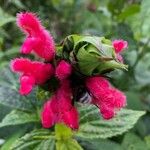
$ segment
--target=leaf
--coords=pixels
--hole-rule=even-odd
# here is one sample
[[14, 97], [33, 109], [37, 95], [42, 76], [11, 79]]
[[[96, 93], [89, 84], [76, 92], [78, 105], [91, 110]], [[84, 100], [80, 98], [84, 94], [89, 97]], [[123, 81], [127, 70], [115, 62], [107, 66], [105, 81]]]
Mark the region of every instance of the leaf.
[[55, 148], [55, 140], [53, 139], [49, 139], [47, 140], [43, 140], [38, 146], [33, 149], [35, 150], [54, 150]]
[[22, 9], [26, 9], [25, 5], [20, 1], [22, 0], [12, 0], [9, 2], [15, 5], [19, 8]]
[[8, 14], [3, 11], [1, 7], [0, 8], [0, 27], [10, 22], [15, 21], [15, 18]]
[[104, 140], [100, 139], [96, 140], [85, 140], [79, 139], [79, 142], [84, 149], [87, 150], [123, 150], [119, 144], [110, 140]]
[[[53, 136], [50, 134], [53, 133], [48, 130], [44, 129], [38, 129], [36, 130], [35, 130], [25, 135], [19, 139], [12, 145], [11, 150], [24, 150], [31, 149], [33, 150], [35, 147], [35, 149], [39, 147], [42, 142], [46, 142], [46, 140], [49, 140], [51, 143], [51, 140], [54, 140]], [[43, 150], [42, 148], [41, 150]]]
[[14, 48], [7, 49], [7, 51], [5, 51], [2, 53], [0, 53], [0, 57], [1, 63], [3, 61], [7, 61], [5, 60], [10, 61], [10, 59], [14, 59], [13, 58], [18, 56], [19, 52], [18, 49], [20, 48], [17, 46], [12, 47]]
[[33, 122], [39, 122], [39, 118], [38, 118], [37, 114], [26, 113], [26, 112], [21, 111], [17, 110], [13, 110], [12, 112], [5, 116], [5, 117], [0, 124], [0, 128], [1, 127], [12, 125], [17, 125]]
[[146, 85], [150, 84], [150, 63], [149, 59], [150, 57], [150, 53], [148, 53], [143, 57], [141, 58], [137, 65], [135, 69], [135, 77], [138, 83], [140, 83], [142, 85]]
[[126, 18], [131, 16], [139, 12], [140, 12], [140, 5], [136, 4], [132, 4], [132, 5], [126, 7], [118, 16], [118, 20], [121, 20], [122, 21], [126, 19]]
[[117, 0], [113, 1], [109, 1], [108, 6], [107, 6], [109, 11], [113, 14], [111, 15], [116, 15], [120, 13], [124, 6], [126, 1], [124, 0]]
[[140, 139], [140, 137], [139, 137], [133, 133], [127, 133], [124, 138], [123, 140], [122, 147], [126, 150], [148, 150], [148, 148], [145, 142]]
[[31, 111], [33, 111], [37, 102], [36, 99], [35, 94], [33, 91], [30, 95], [26, 96], [21, 96], [18, 91], [19, 87], [18, 78], [15, 74], [11, 72], [9, 68], [6, 66], [4, 69], [0, 70], [0, 104], [10, 107], [22, 110]]
[[65, 141], [61, 140], [57, 141], [56, 146], [56, 150], [84, 150], [82, 148], [75, 139], [70, 139], [66, 140], [63, 140]]
[[147, 133], [149, 133], [150, 129], [149, 123], [150, 125], [150, 119], [149, 115], [150, 114], [146, 115], [143, 117], [141, 117], [143, 118], [139, 120], [135, 127], [137, 132], [140, 136], [140, 137], [144, 137], [148, 135]]
[[88, 139], [95, 139], [100, 138], [104, 139], [118, 135], [119, 135], [127, 131], [132, 128], [137, 121], [141, 116], [145, 114], [145, 112], [143, 111], [135, 111], [126, 109], [122, 109], [116, 116], [116, 117], [110, 120], [104, 120], [100, 117], [99, 110], [94, 106], [85, 106], [81, 108], [80, 109], [80, 126], [79, 130], [76, 135], [78, 137]]
[[19, 130], [21, 131], [14, 133], [16, 134], [10, 135], [12, 136], [8, 138], [1, 148], [1, 150], [10, 150], [10, 148], [15, 141], [24, 133], [24, 130]]
[[127, 108], [134, 110], [144, 110], [144, 105], [141, 100], [140, 97], [140, 93], [139, 93], [135, 91], [128, 91], [127, 93], [126, 91], [127, 101], [127, 105], [128, 103]]

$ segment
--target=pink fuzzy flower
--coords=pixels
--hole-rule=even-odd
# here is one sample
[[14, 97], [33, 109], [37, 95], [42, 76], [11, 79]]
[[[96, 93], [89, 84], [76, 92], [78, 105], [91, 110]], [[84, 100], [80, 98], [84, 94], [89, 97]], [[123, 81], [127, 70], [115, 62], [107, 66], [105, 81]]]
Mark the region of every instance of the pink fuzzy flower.
[[24, 75], [20, 77], [20, 87], [19, 91], [21, 95], [25, 95], [29, 94], [32, 90], [32, 89], [35, 84], [35, 80], [33, 76], [28, 75]]
[[86, 83], [86, 87], [91, 91], [89, 92], [94, 93], [95, 98], [100, 99], [100, 97], [99, 97], [103, 91], [104, 89], [108, 89], [110, 87], [110, 83], [103, 77], [98, 76], [94, 77], [91, 77], [87, 78]]
[[73, 106], [71, 110], [70, 108], [70, 111], [64, 113], [62, 117], [63, 122], [71, 128], [74, 129], [78, 129], [79, 127], [79, 120], [78, 122], [79, 119], [77, 109], [74, 107]]
[[11, 63], [11, 67], [12, 71], [21, 73], [20, 81], [21, 85], [20, 90], [20, 94], [25, 95], [26, 95], [30, 93], [34, 85], [38, 84], [40, 85], [47, 81], [49, 79], [50, 79], [54, 72], [54, 70], [51, 64], [47, 64], [35, 61], [32, 61], [28, 59], [22, 58], [15, 58]]
[[[70, 83], [69, 80], [65, 80], [67, 81], [63, 81], [53, 97], [52, 96], [51, 102], [51, 106], [50, 111], [52, 111], [53, 112], [49, 114], [53, 114], [53, 117], [55, 121], [54, 124], [57, 123], [64, 123], [68, 126], [73, 129], [77, 129], [79, 125], [78, 122], [78, 113], [76, 109], [72, 105], [72, 99], [71, 101], [72, 92], [70, 87]], [[46, 118], [49, 116], [45, 114], [49, 113], [48, 112], [49, 111], [45, 107], [45, 106], [47, 103], [47, 101], [43, 108], [42, 114], [41, 113], [42, 123], [43, 127], [48, 127], [48, 128], [52, 126], [53, 124], [48, 120], [53, 120], [51, 116], [49, 117], [51, 118]], [[45, 126], [44, 122], [48, 123]], [[44, 112], [45, 112], [47, 111], [47, 113], [43, 113]], [[47, 116], [44, 116], [45, 115]]]
[[27, 36], [22, 46], [21, 51], [23, 54], [27, 54], [31, 53], [32, 50], [39, 56], [47, 60], [48, 61], [52, 60], [55, 54], [55, 44], [53, 38], [43, 26], [42, 26], [40, 21], [35, 14], [28, 12], [25, 12], [17, 14], [17, 24], [20, 29], [27, 34]]
[[86, 80], [86, 85], [91, 94], [92, 94], [93, 98], [92, 103], [96, 105], [100, 108], [100, 112], [101, 112], [103, 118], [106, 119], [111, 119], [115, 114], [117, 109], [119, 109], [125, 106], [126, 104], [126, 96], [120, 91], [110, 86], [109, 82], [104, 78], [102, 77], [91, 77]]
[[70, 81], [68, 80], [63, 80], [63, 81], [60, 86], [56, 92], [56, 96], [58, 100], [58, 106], [59, 104], [58, 108], [60, 113], [63, 113], [70, 110], [72, 107], [72, 98], [71, 100], [72, 95], [72, 91], [70, 85]]
[[115, 50], [116, 53], [120, 53], [122, 50], [127, 48], [128, 46], [128, 42], [123, 40], [114, 40], [113, 42], [113, 46]]
[[57, 119], [57, 115], [55, 112], [54, 114], [53, 107], [54, 109], [57, 104], [55, 97], [53, 97], [45, 103], [42, 111], [41, 116], [42, 125], [44, 128], [48, 128], [52, 127], [55, 123]]
[[62, 80], [68, 78], [71, 74], [72, 70], [72, 66], [67, 62], [63, 60], [61, 60], [58, 65], [56, 69], [56, 77], [60, 80]]
[[117, 89], [113, 88], [110, 89], [110, 91], [114, 94], [112, 95], [116, 98], [115, 99], [114, 103], [115, 107], [119, 109], [126, 106], [126, 97], [124, 93]]

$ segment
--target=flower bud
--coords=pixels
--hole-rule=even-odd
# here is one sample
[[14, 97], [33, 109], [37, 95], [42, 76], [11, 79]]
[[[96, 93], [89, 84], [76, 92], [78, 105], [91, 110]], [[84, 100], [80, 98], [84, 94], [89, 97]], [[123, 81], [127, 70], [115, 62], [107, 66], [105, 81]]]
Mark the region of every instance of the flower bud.
[[67, 78], [71, 75], [72, 69], [71, 65], [67, 62], [63, 60], [61, 60], [56, 68], [56, 73], [55, 73], [57, 78], [60, 80], [63, 80]]
[[[127, 69], [127, 66], [118, 61], [116, 52], [115, 51], [111, 41], [108, 40], [103, 37], [87, 36], [71, 35], [66, 38], [62, 44], [62, 49], [59, 48], [59, 56], [69, 60], [74, 67], [77, 71], [85, 75], [91, 76], [92, 75], [97, 75], [108, 72], [115, 69]], [[60, 50], [62, 53], [62, 55], [60, 55]]]

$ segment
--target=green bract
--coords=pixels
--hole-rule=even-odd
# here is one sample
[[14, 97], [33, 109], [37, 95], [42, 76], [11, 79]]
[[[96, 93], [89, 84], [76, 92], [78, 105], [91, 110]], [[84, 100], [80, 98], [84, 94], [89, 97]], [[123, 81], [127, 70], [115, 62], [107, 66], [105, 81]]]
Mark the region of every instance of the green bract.
[[64, 41], [61, 44], [61, 45], [57, 47], [57, 55], [62, 58], [68, 60], [73, 65], [76, 70], [82, 74], [90, 76], [91, 75], [98, 75], [104, 73], [109, 72], [115, 69], [127, 69], [127, 65], [125, 65], [121, 63], [117, 60], [115, 51], [110, 40], [106, 39], [103, 37], [89, 36], [71, 35], [67, 37], [66, 37]]

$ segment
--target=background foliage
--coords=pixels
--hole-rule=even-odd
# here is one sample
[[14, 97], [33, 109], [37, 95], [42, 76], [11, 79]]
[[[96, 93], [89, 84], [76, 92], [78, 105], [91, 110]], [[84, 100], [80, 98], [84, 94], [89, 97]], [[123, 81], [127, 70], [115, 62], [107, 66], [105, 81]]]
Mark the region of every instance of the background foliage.
[[[146, 150], [150, 149], [150, 82], [150, 4], [150, 0], [62, 0], [0, 0], [0, 120], [2, 120], [0, 124], [0, 145], [6, 140], [5, 144], [2, 145], [1, 149], [6, 150], [13, 146], [15, 150], [26, 149], [33, 150], [36, 144], [36, 149], [39, 150], [44, 147], [44, 150], [54, 149], [54, 143], [57, 139], [57, 146], [61, 147], [60, 150], [67, 149], [64, 145], [71, 145], [77, 150], [83, 149], [79, 146], [81, 145], [84, 149], [91, 150], [105, 150], [109, 149], [120, 150]], [[19, 51], [19, 47], [23, 39], [22, 33], [17, 29], [15, 21], [16, 13], [26, 10], [36, 12], [40, 17], [44, 25], [52, 34], [57, 42], [59, 42], [67, 35], [75, 33], [102, 36], [112, 39], [121, 38], [128, 41], [129, 45], [128, 50], [124, 52], [125, 63], [129, 65], [129, 72], [114, 71], [110, 76], [112, 83], [117, 87], [126, 93], [128, 100], [127, 108], [137, 111], [125, 110], [121, 111], [117, 118], [110, 123], [109, 122], [93, 120], [88, 120], [89, 123], [85, 120], [91, 115], [97, 116], [96, 113], [94, 108], [89, 108], [84, 114], [84, 108], [79, 112], [82, 113], [80, 132], [74, 136], [76, 140], [69, 138], [73, 136], [69, 129], [65, 129], [68, 138], [64, 140], [60, 140], [61, 135], [56, 135], [50, 134], [48, 130], [35, 130], [41, 126], [37, 123], [39, 120], [39, 111], [36, 106], [41, 106], [41, 101], [36, 100], [34, 92], [27, 97], [20, 97], [17, 92], [18, 86], [18, 82], [13, 74], [7, 68], [9, 61], [16, 56], [20, 56]], [[145, 110], [146, 112], [144, 116], [140, 119], [133, 129], [125, 133], [122, 131], [126, 131], [132, 127], [139, 117], [144, 114], [144, 113], [139, 110]], [[124, 125], [122, 125], [120, 119], [124, 119], [124, 122], [128, 122], [129, 126], [124, 129]], [[22, 136], [21, 140], [14, 145], [13, 144], [15, 140]], [[89, 109], [94, 109], [91, 113], [88, 113]], [[39, 99], [44, 99], [40, 93]], [[55, 131], [61, 130], [57, 126]], [[109, 130], [113, 126], [113, 131]], [[111, 137], [112, 132], [114, 136], [116, 137]], [[80, 144], [80, 145], [75, 141], [77, 140]], [[89, 135], [94, 136], [94, 138], [89, 136]], [[17, 125], [15, 126], [8, 126], [10, 125]]]

